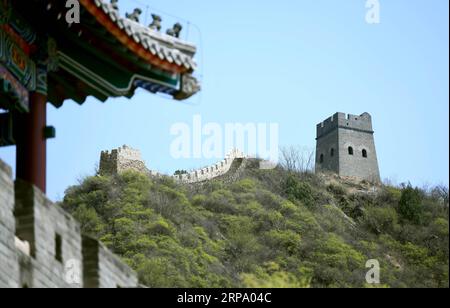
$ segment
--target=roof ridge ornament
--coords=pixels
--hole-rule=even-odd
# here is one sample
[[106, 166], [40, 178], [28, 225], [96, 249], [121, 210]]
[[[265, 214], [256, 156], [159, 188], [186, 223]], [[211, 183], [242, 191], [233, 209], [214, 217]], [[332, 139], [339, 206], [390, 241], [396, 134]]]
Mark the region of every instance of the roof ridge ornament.
[[182, 32], [183, 27], [180, 23], [176, 23], [173, 27], [173, 28], [167, 30], [166, 34], [170, 36], [172, 36], [176, 38], [179, 38], [180, 36], [181, 30]]
[[162, 27], [161, 22], [162, 24], [162, 20], [161, 16], [160, 16], [156, 14], [153, 14], [151, 15], [153, 20], [151, 24], [150, 23], [149, 28], [156, 31], [160, 31]]
[[112, 8], [113, 9], [116, 11], [119, 11], [118, 1], [120, 0], [111, 0], [110, 5]]
[[[128, 86], [143, 88], [153, 93], [163, 93], [171, 96], [176, 100], [182, 100], [187, 99], [201, 90], [200, 83], [193, 74], [198, 67], [194, 59], [197, 50], [196, 45], [179, 38], [183, 23], [175, 24], [172, 29], [163, 31], [162, 21], [163, 17], [156, 13], [151, 15], [153, 21], [146, 25], [139, 22], [143, 15], [143, 10], [138, 8], [125, 14], [121, 14], [117, 10], [121, 7], [119, 0], [79, 0], [85, 9], [122, 44], [135, 55], [149, 63], [161, 73], [168, 78], [168, 82], [155, 81], [147, 76], [135, 75]], [[106, 90], [121, 96], [122, 92], [118, 93], [116, 88], [107, 87]], [[65, 65], [70, 65], [66, 60]]]
[[142, 15], [142, 10], [139, 8], [135, 8], [133, 12], [134, 13], [128, 14], [130, 13], [126, 13], [126, 18], [136, 22], [138, 23], [141, 21], [139, 20], [141, 13]]

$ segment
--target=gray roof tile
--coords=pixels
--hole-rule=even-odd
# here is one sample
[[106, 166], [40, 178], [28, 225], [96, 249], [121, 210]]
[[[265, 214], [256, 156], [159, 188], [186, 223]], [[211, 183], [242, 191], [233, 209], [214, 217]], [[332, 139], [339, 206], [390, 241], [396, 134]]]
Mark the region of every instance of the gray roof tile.
[[121, 17], [119, 13], [108, 3], [103, 2], [103, 0], [94, 0], [95, 5], [102, 9], [118, 27], [126, 32], [128, 36], [132, 38], [137, 43], [141, 44], [146, 50], [150, 51], [153, 55], [157, 55], [161, 60], [165, 60], [170, 63], [174, 63], [179, 66], [183, 66], [189, 70], [196, 70], [196, 64], [193, 58], [196, 52], [196, 48], [195, 45], [183, 41], [179, 39], [151, 29], [129, 19]]

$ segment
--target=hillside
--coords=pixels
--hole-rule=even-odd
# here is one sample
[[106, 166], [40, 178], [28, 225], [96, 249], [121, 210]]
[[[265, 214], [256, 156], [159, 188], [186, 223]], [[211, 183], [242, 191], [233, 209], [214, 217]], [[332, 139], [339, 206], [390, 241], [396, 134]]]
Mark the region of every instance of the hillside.
[[385, 186], [373, 188], [366, 184], [356, 184], [340, 179], [278, 169], [267, 171], [248, 166], [238, 179], [221, 179], [197, 185], [183, 185], [166, 178], [153, 179], [138, 173], [127, 172], [117, 176], [95, 176], [84, 179], [79, 185], [69, 188], [61, 205], [81, 222], [83, 231], [100, 239], [139, 273], [141, 282], [150, 287], [366, 287], [366, 260], [377, 259], [381, 265], [381, 287], [449, 287], [449, 232], [448, 191], [436, 189], [427, 192], [407, 186], [397, 188]]

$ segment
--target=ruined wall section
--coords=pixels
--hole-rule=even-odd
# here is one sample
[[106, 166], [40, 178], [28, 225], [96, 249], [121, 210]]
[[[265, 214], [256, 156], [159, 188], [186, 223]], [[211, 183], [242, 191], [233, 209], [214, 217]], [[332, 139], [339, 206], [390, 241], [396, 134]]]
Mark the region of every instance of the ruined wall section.
[[101, 154], [99, 170], [100, 175], [114, 175], [122, 173], [129, 170], [147, 174], [152, 173], [146, 167], [145, 163], [142, 158], [141, 154], [139, 150], [133, 149], [127, 146], [120, 147], [122, 148], [112, 150], [111, 152], [107, 151], [103, 151]]

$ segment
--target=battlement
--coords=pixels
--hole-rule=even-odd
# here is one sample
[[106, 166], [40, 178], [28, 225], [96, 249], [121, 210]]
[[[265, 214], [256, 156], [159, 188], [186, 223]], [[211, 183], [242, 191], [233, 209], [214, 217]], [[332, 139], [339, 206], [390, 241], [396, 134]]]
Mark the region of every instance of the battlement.
[[101, 156], [102, 160], [131, 160], [142, 161], [142, 157], [140, 151], [129, 147], [125, 145], [117, 149], [112, 150], [111, 152], [109, 151], [103, 151], [101, 152]]
[[9, 287], [52, 288], [97, 288], [138, 287], [138, 279], [136, 273], [97, 240], [88, 238], [81, 234], [79, 223], [59, 206], [53, 203], [38, 189], [32, 185], [20, 180], [14, 182], [11, 173], [11, 169], [0, 160], [0, 288]]
[[[121, 173], [128, 170], [132, 170], [152, 176], [164, 176], [156, 171], [149, 170], [142, 159], [140, 151], [126, 146], [121, 147], [121, 148], [110, 151], [102, 151], [100, 161], [100, 175], [113, 175]], [[237, 149], [232, 149], [225, 157], [222, 161], [210, 166], [194, 170], [185, 174], [176, 175], [170, 176], [176, 181], [182, 183], [191, 184], [210, 180], [224, 175], [229, 172], [236, 159], [245, 159], [246, 157], [243, 152]]]
[[112, 175], [121, 173], [127, 170], [132, 170], [145, 173], [151, 172], [146, 168], [140, 151], [124, 145], [120, 148], [112, 150], [111, 152], [107, 151], [102, 151], [100, 160], [99, 173], [102, 175]]
[[358, 115], [347, 114], [338, 112], [331, 117], [322, 122], [317, 125], [317, 138], [324, 136], [335, 129], [340, 128], [360, 131], [362, 132], [373, 133], [372, 123], [372, 119], [370, 113], [364, 113], [358, 116]]
[[372, 126], [372, 119], [370, 113], [364, 113], [360, 115], [356, 115], [341, 113], [336, 113], [331, 117], [317, 125], [316, 168], [316, 172], [333, 172], [341, 176], [351, 177], [368, 180], [372, 182], [380, 182], [380, 176]]
[[223, 160], [213, 165], [207, 167], [194, 170], [186, 174], [178, 175], [172, 177], [176, 180], [180, 182], [189, 184], [207, 181], [224, 175], [228, 173], [231, 169], [232, 165], [236, 159], [244, 159], [246, 158], [245, 154], [241, 151], [237, 149], [233, 149], [227, 154]]
[[108, 155], [117, 157], [121, 159], [128, 160], [138, 160], [142, 161], [142, 158], [141, 153], [139, 150], [131, 148], [126, 145], [123, 145], [123, 146], [117, 149], [112, 150], [110, 155], [109, 151], [107, 151], [102, 152], [103, 155]]

